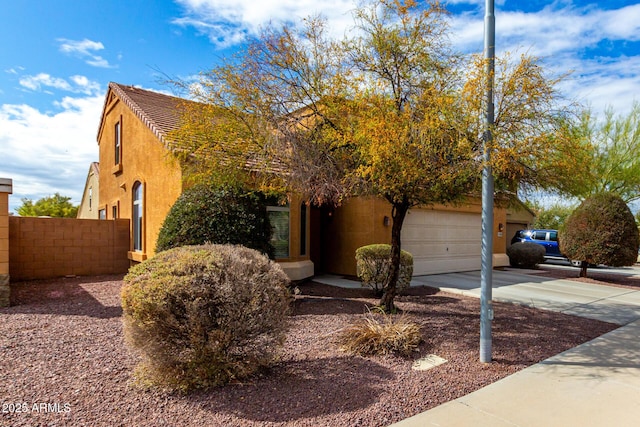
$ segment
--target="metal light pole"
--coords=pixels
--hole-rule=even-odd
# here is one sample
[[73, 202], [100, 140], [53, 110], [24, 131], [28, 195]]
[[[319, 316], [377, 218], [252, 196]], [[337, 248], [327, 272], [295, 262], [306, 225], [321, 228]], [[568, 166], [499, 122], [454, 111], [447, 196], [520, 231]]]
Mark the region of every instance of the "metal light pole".
[[481, 302], [480, 325], [480, 361], [484, 363], [492, 362], [492, 346], [491, 323], [493, 319], [492, 294], [493, 244], [493, 229], [494, 183], [491, 164], [492, 128], [494, 121], [493, 89], [495, 61], [495, 27], [494, 0], [485, 0], [485, 32], [484, 37], [485, 71], [487, 80], [486, 95], [485, 127], [483, 138], [483, 159], [484, 163], [482, 177], [482, 235], [481, 258]]

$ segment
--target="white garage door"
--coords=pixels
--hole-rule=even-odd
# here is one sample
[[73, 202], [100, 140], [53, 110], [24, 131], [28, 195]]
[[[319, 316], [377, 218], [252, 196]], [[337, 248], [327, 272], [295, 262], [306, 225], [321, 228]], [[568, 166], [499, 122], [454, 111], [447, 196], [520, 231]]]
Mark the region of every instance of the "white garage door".
[[414, 258], [414, 275], [419, 275], [476, 270], [481, 268], [481, 214], [412, 209], [408, 214], [403, 225], [402, 236], [402, 248], [412, 254]]

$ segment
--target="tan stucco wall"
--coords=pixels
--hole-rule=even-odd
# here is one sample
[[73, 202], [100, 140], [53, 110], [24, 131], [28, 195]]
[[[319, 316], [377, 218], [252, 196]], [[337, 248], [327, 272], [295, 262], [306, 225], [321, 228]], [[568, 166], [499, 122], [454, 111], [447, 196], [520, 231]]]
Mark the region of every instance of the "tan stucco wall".
[[[375, 243], [391, 243], [391, 222], [385, 225], [384, 216], [391, 218], [391, 205], [382, 199], [361, 197], [348, 200], [333, 212], [325, 233], [329, 236], [324, 245], [328, 256], [325, 260], [326, 271], [337, 274], [356, 275], [355, 252], [358, 247]], [[494, 267], [509, 265], [506, 256], [506, 210], [497, 206], [494, 210], [494, 240], [493, 244], [494, 262]], [[481, 213], [481, 200], [471, 199], [465, 203], [457, 205], [438, 205], [422, 208], [443, 211]], [[499, 232], [499, 224], [502, 224], [502, 232]]]
[[127, 254], [129, 243], [129, 221], [125, 220], [109, 221], [56, 218], [9, 217], [10, 251], [10, 273], [12, 281], [50, 278], [71, 275], [94, 275], [124, 273], [130, 268]]
[[327, 255], [325, 259], [325, 267], [328, 272], [349, 275], [355, 275], [355, 250], [362, 246], [374, 243], [390, 243], [391, 237], [391, 225], [384, 226], [384, 216], [391, 217], [391, 205], [380, 199], [370, 197], [368, 198], [356, 198], [347, 200], [343, 205], [333, 211], [329, 220], [325, 234], [325, 250]]
[[[105, 209], [107, 219], [113, 219], [113, 207], [118, 206], [119, 218], [132, 219], [132, 189], [135, 182], [139, 180], [144, 186], [144, 230], [143, 253], [129, 252], [129, 258], [134, 261], [142, 261], [154, 255], [158, 234], [169, 211], [183, 190], [181, 167], [177, 161], [171, 157], [157, 136], [122, 102], [110, 92], [106, 95], [109, 101], [105, 107], [101, 128], [98, 135], [100, 166], [99, 193], [100, 209]], [[300, 247], [301, 235], [300, 198], [293, 196], [289, 199], [290, 213], [290, 226], [289, 257], [278, 260], [287, 274], [294, 280], [313, 276], [313, 264], [310, 260], [310, 209], [307, 209], [306, 227], [307, 241], [305, 254], [301, 254]], [[121, 119], [122, 149], [121, 167], [115, 166], [115, 124]]]
[[[136, 181], [143, 183], [144, 195], [143, 249], [142, 253], [131, 253], [131, 258], [136, 261], [141, 261], [154, 254], [158, 233], [169, 210], [182, 191], [182, 176], [179, 164], [169, 156], [163, 145], [147, 126], [143, 123], [117, 98], [105, 108], [103, 123], [98, 139], [100, 156], [100, 164], [99, 197], [101, 209], [106, 209], [107, 219], [112, 219], [113, 206], [118, 206], [118, 217], [132, 219], [132, 188]], [[122, 154], [121, 169], [115, 165], [115, 152], [114, 141], [115, 125], [118, 120], [122, 120]]]

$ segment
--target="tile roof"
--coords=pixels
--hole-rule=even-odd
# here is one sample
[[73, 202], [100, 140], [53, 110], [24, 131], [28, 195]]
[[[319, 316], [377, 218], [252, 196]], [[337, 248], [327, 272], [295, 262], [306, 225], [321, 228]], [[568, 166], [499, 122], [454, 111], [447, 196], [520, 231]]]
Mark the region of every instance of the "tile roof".
[[180, 115], [181, 106], [186, 102], [191, 102], [184, 99], [160, 93], [120, 84], [114, 82], [110, 82], [109, 87], [136, 115], [154, 134], [160, 141], [166, 144], [168, 134], [179, 127]]

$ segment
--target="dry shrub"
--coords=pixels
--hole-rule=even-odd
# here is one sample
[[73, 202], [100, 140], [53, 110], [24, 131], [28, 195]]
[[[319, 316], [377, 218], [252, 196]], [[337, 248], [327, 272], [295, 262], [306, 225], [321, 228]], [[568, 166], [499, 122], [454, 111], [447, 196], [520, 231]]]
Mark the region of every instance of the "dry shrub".
[[280, 266], [255, 250], [233, 245], [202, 245], [176, 248], [163, 252], [131, 269], [126, 278], [122, 292], [123, 320], [126, 341], [143, 359], [136, 369], [135, 376], [139, 385], [181, 391], [209, 388], [245, 378], [272, 363], [285, 336], [290, 296], [287, 286], [290, 282]]
[[342, 330], [337, 338], [341, 349], [350, 353], [364, 356], [369, 355], [378, 355], [397, 354], [408, 357], [422, 341], [421, 329], [419, 325], [410, 321], [406, 315], [393, 315], [368, 313], [365, 317]]

